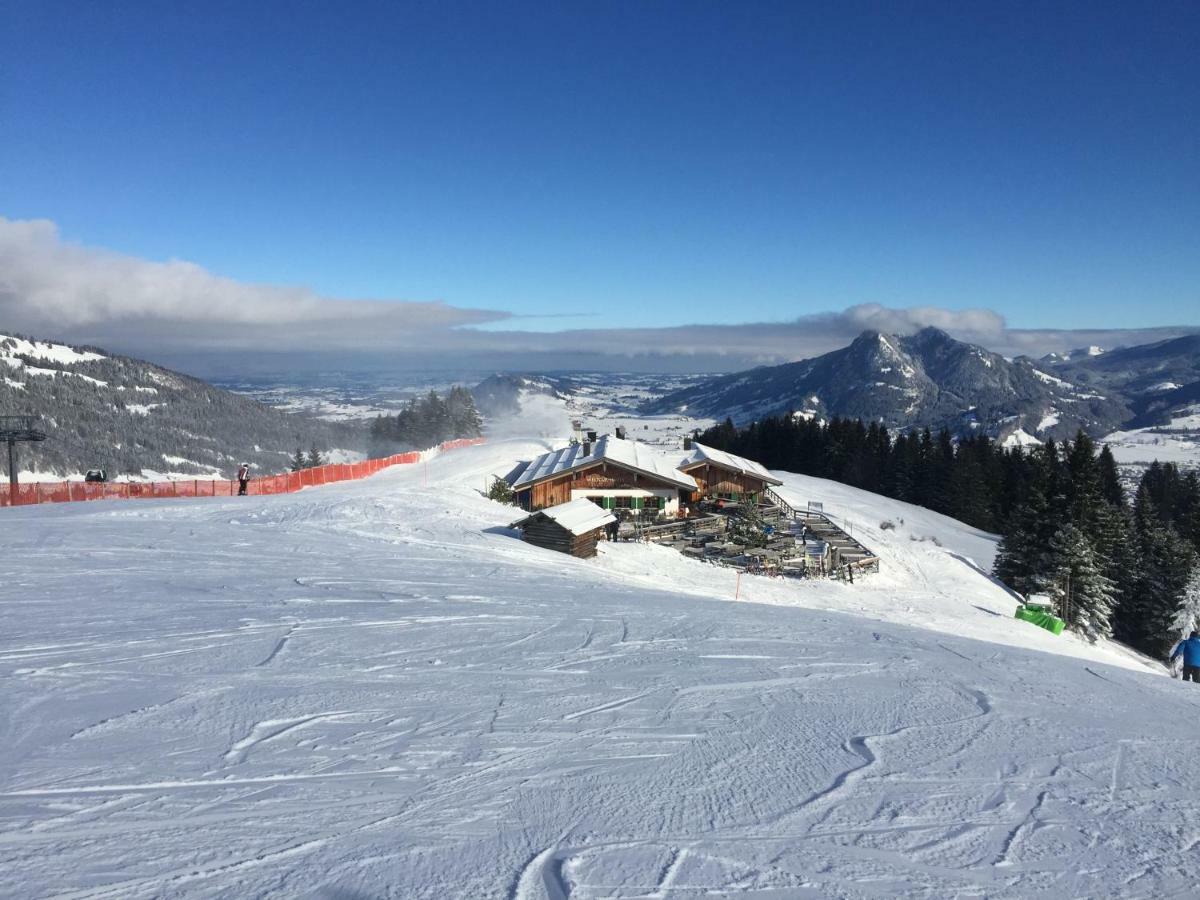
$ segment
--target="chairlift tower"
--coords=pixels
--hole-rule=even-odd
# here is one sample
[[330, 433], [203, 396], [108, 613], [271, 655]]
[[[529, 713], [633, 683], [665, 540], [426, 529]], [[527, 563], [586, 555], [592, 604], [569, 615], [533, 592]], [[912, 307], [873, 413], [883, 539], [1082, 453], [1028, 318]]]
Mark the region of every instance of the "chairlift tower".
[[7, 442], [10, 491], [10, 505], [16, 505], [18, 501], [18, 484], [16, 464], [16, 443], [21, 442], [38, 442], [46, 440], [47, 435], [36, 428], [39, 417], [31, 415], [0, 415], [0, 440]]

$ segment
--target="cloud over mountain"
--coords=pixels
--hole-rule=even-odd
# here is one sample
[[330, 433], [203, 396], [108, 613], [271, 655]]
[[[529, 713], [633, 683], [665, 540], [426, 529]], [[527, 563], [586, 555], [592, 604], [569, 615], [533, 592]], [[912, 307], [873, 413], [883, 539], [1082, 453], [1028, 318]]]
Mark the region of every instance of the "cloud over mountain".
[[265, 338], [276, 348], [388, 346], [414, 339], [415, 334], [508, 318], [506, 313], [453, 307], [441, 302], [361, 300], [325, 298], [305, 288], [250, 284], [214, 274], [194, 263], [180, 260], [152, 261], [63, 241], [54, 223], [44, 220], [17, 221], [0, 217], [0, 312], [8, 329], [104, 341], [114, 336], [125, 342], [143, 337], [160, 346], [219, 349], [261, 348]]
[[194, 263], [180, 260], [152, 261], [63, 240], [53, 221], [0, 219], [0, 325], [5, 329], [91, 344], [180, 366], [198, 373], [252, 366], [417, 367], [448, 363], [476, 368], [575, 368], [663, 370], [729, 370], [812, 357], [847, 344], [864, 329], [907, 335], [931, 324], [959, 338], [1007, 355], [1044, 353], [1093, 343], [1108, 347], [1158, 340], [1196, 331], [1195, 326], [1116, 330], [1035, 330], [1010, 328], [1002, 315], [989, 309], [894, 308], [871, 302], [838, 311], [802, 315], [789, 321], [731, 324], [685, 324], [662, 328], [595, 328], [547, 332], [522, 330], [522, 319], [506, 311], [468, 308], [437, 301], [330, 298], [303, 287], [251, 284], [218, 275]]

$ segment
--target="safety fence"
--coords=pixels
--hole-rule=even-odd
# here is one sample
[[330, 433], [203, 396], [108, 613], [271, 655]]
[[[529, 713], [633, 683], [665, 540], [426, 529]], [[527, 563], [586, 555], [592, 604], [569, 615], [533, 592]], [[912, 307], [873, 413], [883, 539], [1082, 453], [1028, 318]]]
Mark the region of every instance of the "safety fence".
[[[7, 487], [0, 488], [0, 507], [110, 499], [132, 499], [218, 497], [230, 497], [238, 494], [240, 484], [236, 481], [195, 479], [146, 482], [98, 483], [92, 482], [51, 482], [18, 484], [15, 497]], [[430, 457], [431, 451], [415, 451], [354, 463], [324, 465], [276, 475], [249, 479], [247, 493], [253, 496], [292, 493], [308, 487], [365, 478], [391, 466], [415, 464]], [[434, 450], [446, 451], [483, 443], [483, 438], [445, 441]]]

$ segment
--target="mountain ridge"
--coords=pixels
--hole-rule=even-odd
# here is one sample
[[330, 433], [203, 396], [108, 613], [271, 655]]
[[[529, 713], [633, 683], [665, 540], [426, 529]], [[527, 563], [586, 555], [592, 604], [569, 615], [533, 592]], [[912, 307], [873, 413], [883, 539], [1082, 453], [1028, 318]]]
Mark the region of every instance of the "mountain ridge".
[[351, 427], [290, 414], [147, 361], [111, 354], [104, 350], [0, 333], [0, 413], [39, 415], [49, 440], [19, 448], [18, 471], [61, 478], [76, 476], [91, 468], [105, 469], [110, 477], [163, 477], [229, 478], [243, 461], [261, 473], [285, 471], [289, 457], [298, 447], [359, 453], [365, 446], [365, 432]]
[[[849, 345], [814, 358], [718, 376], [647, 403], [642, 409], [648, 413], [687, 412], [742, 422], [787, 412], [824, 419], [839, 417], [878, 421], [892, 429], [947, 428], [957, 435], [984, 434], [1010, 441], [1070, 437], [1080, 428], [1097, 437], [1133, 422], [1168, 419], [1194, 391], [1192, 385], [1200, 381], [1200, 334], [1106, 351], [1094, 347], [1070, 352], [1053, 363], [1024, 356], [1011, 359], [977, 345], [957, 340], [938, 328], [927, 327], [907, 336], [864, 330]], [[1166, 390], [1156, 405], [1147, 403], [1144, 395], [1156, 382]], [[1173, 403], [1172, 391], [1178, 391], [1179, 403]]]

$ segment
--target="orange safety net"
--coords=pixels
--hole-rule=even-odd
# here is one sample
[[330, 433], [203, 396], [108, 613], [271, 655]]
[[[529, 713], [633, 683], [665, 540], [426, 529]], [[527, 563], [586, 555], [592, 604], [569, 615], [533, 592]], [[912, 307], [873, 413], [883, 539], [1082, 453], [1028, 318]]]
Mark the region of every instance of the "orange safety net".
[[[0, 484], [0, 507], [108, 499], [223, 497], [235, 496], [238, 492], [238, 482], [197, 479], [154, 482], [95, 483], [81, 482], [46, 482], [19, 484], [14, 495], [7, 486]], [[293, 493], [305, 488], [341, 481], [362, 479], [392, 466], [414, 464], [422, 460], [422, 452], [412, 451], [348, 464], [330, 464], [294, 472], [251, 479], [248, 485], [248, 494], [255, 495]], [[444, 441], [437, 449], [444, 452], [485, 443], [483, 438]]]

